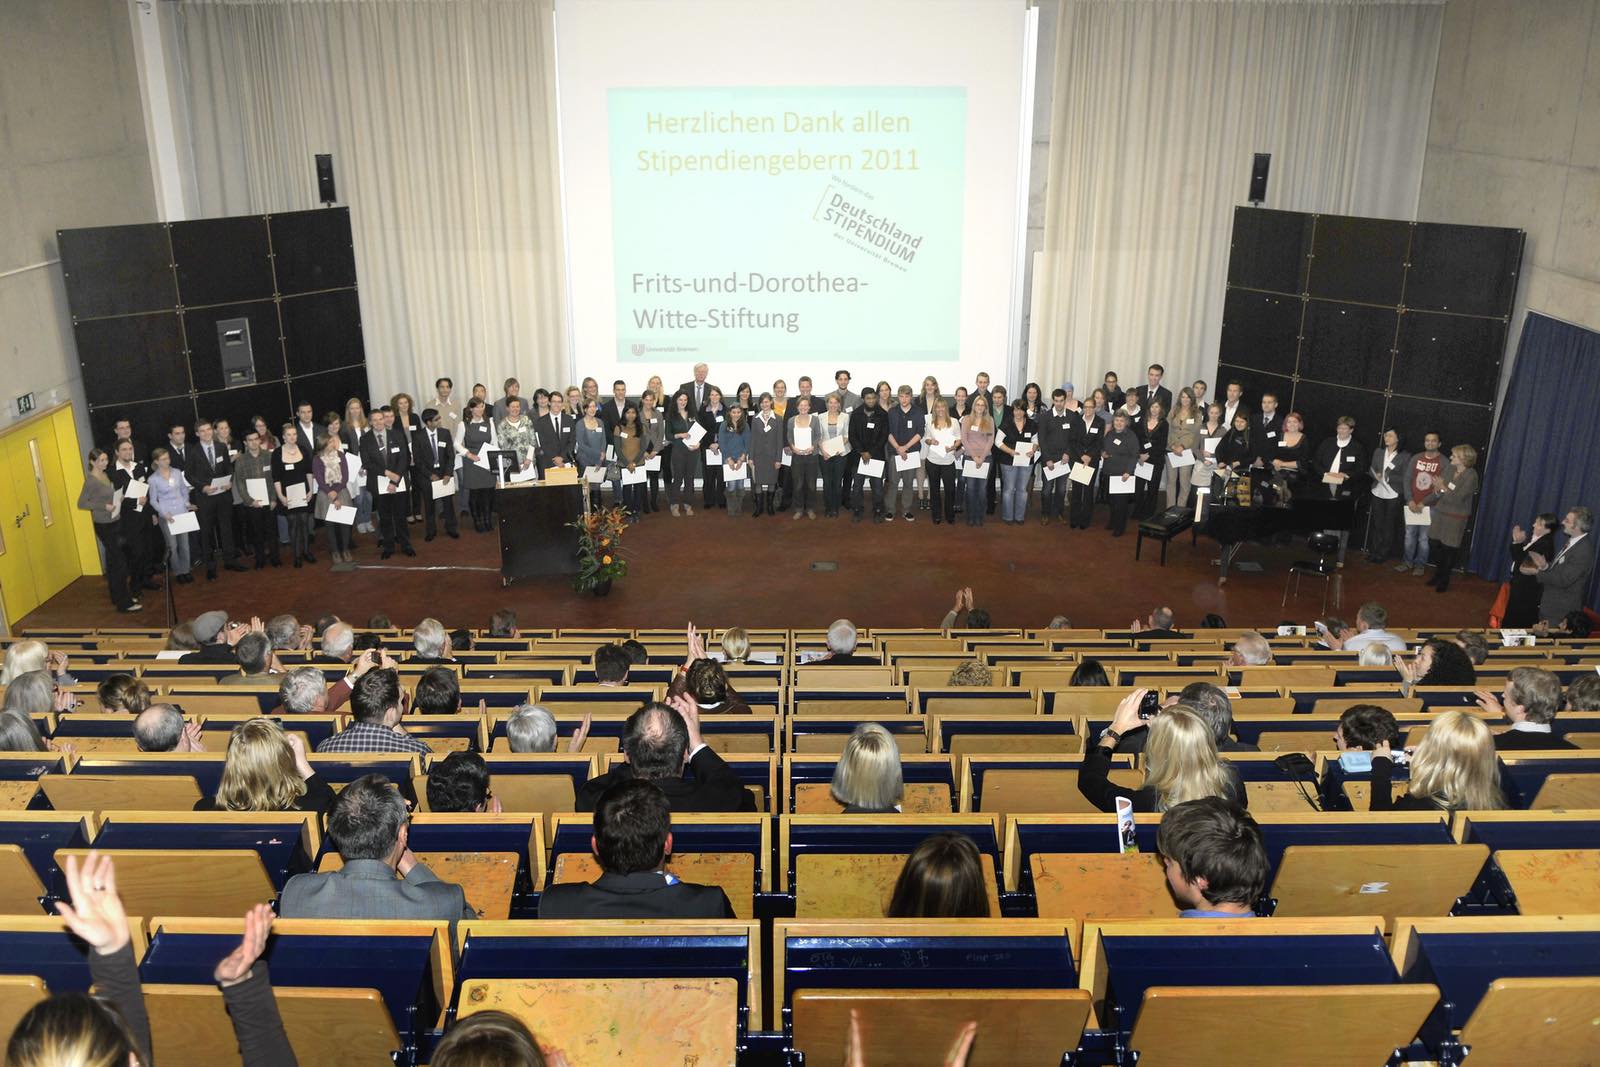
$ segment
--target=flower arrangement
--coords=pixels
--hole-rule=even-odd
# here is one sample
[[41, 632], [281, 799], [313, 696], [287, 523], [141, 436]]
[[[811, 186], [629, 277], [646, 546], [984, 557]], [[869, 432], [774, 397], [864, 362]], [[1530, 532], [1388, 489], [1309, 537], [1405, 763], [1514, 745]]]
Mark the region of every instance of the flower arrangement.
[[573, 580], [573, 588], [579, 592], [591, 592], [601, 596], [607, 594], [614, 580], [627, 576], [628, 562], [620, 555], [620, 542], [627, 525], [627, 513], [623, 507], [594, 508], [571, 524], [578, 531], [580, 570]]

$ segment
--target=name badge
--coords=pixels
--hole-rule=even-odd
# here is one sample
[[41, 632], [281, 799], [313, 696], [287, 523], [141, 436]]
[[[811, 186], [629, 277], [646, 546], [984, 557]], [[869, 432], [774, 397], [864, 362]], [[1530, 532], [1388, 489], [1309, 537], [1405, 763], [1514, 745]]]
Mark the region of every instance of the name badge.
[[720, 415], [715, 416], [715, 421], [720, 424], [724, 422], [724, 416]]
[[875, 429], [875, 422], [871, 420], [865, 421], [865, 427], [868, 429]]
[[1347, 463], [1353, 463], [1355, 458], [1353, 455], [1348, 455], [1343, 458], [1343, 462]]
[[1068, 424], [1066, 420], [1060, 420], [1058, 425], [1058, 429], [1062, 430], [1066, 430], [1068, 428]]
[[1290, 447], [1286, 441], [1279, 441], [1277, 446], [1281, 448]]
[[400, 452], [400, 449], [396, 446], [390, 446], [388, 450], [391, 454]]
[[1121, 445], [1121, 438], [1117, 437], [1112, 439], [1112, 443], [1116, 445]]
[[1266, 434], [1267, 439], [1273, 438], [1277, 437], [1277, 432], [1268, 430]]
[[1101, 432], [1099, 427], [1090, 427], [1088, 432], [1091, 434], [1098, 434]]
[[763, 432], [770, 432], [772, 428], [772, 425], [770, 421], [763, 423]]
[[1455, 483], [1447, 483], [1447, 489], [1450, 491], [1455, 491], [1456, 487]]

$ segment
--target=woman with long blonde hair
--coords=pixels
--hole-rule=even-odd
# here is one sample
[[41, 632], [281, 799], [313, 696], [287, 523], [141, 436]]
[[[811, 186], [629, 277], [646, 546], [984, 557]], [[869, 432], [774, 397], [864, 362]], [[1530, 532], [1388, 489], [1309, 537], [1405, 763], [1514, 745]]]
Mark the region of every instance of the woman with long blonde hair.
[[1391, 800], [1392, 754], [1388, 740], [1373, 747], [1370, 810], [1476, 811], [1500, 809], [1506, 806], [1501, 790], [1493, 733], [1481, 717], [1455, 710], [1437, 715], [1411, 757], [1408, 793]]
[[[961, 447], [967, 461], [983, 468], [989, 463], [995, 440], [996, 424], [989, 411], [990, 397], [980, 392], [973, 395], [971, 413], [961, 419]], [[986, 477], [966, 474], [962, 471], [962, 492], [968, 526], [981, 526], [986, 512]]]
[[843, 806], [845, 813], [891, 813], [900, 811], [904, 790], [900, 753], [892, 735], [881, 724], [861, 723], [854, 730], [844, 746], [830, 785], [830, 793], [834, 800]]
[[276, 721], [266, 718], [254, 718], [238, 724], [232, 730], [216, 797], [201, 799], [195, 810], [259, 811], [315, 811], [326, 814], [335, 800], [334, 793], [308, 763], [300, 736], [286, 732]]
[[[1101, 811], [1114, 812], [1118, 798], [1131, 800], [1134, 812], [1160, 812], [1186, 801], [1204, 797], [1218, 796], [1243, 808], [1247, 797], [1236, 772], [1219, 758], [1213, 727], [1203, 716], [1181, 704], [1163, 708], [1148, 722], [1140, 717], [1140, 708], [1147, 691], [1140, 689], [1133, 691], [1120, 702], [1111, 724], [1086, 755], [1079, 772], [1079, 791]], [[1111, 756], [1123, 736], [1147, 725], [1149, 733], [1144, 749], [1146, 772], [1144, 783], [1136, 790], [1110, 783]]]

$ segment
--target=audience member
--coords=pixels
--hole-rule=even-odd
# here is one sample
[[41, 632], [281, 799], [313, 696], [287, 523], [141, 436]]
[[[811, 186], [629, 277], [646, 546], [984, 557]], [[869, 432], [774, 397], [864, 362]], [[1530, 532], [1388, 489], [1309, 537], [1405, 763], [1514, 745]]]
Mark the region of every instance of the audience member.
[[234, 650], [241, 673], [224, 675], [217, 682], [223, 685], [256, 685], [263, 682], [272, 683], [279, 669], [270, 639], [264, 632], [252, 631], [240, 637]]
[[1537, 668], [1523, 667], [1510, 670], [1500, 698], [1485, 689], [1476, 693], [1476, 704], [1488, 711], [1501, 714], [1511, 727], [1494, 736], [1494, 747], [1499, 750], [1563, 750], [1577, 747], [1570, 739], [1553, 733], [1553, 721], [1564, 700], [1559, 677], [1552, 672]]
[[393, 628], [393, 624], [388, 614], [381, 612], [377, 612], [370, 616], [367, 623], [367, 628], [371, 630], [385, 630]]
[[1390, 742], [1381, 741], [1373, 748], [1370, 810], [1475, 811], [1505, 808], [1500, 786], [1493, 734], [1480, 718], [1455, 709], [1436, 716], [1409, 761], [1409, 792], [1391, 800], [1392, 759]]
[[597, 683], [604, 686], [619, 687], [628, 685], [631, 662], [627, 654], [619, 644], [605, 644], [598, 647], [593, 654], [593, 668]]
[[63, 652], [49, 650], [46, 643], [37, 639], [24, 639], [15, 642], [6, 648], [4, 667], [0, 672], [0, 685], [6, 685], [20, 675], [37, 671], [43, 671], [53, 678], [58, 685], [67, 686], [77, 683], [77, 679], [68, 672], [68, 656]]
[[1272, 647], [1263, 635], [1253, 630], [1241, 635], [1233, 646], [1228, 665], [1235, 667], [1250, 665], [1269, 665], [1273, 663]]
[[1476, 674], [1471, 662], [1460, 645], [1451, 640], [1435, 638], [1423, 643], [1410, 663], [1397, 656], [1394, 661], [1409, 695], [1409, 688], [1419, 686], [1468, 686], [1476, 684]]
[[15, 676], [5, 689], [3, 702], [0, 707], [27, 716], [42, 715], [75, 710], [76, 700], [71, 690], [58, 685], [45, 670], [37, 670]]
[[881, 666], [881, 661], [875, 656], [856, 655], [858, 636], [856, 627], [847, 619], [841, 619], [835, 621], [829, 626], [826, 637], [829, 652], [820, 659], [813, 661], [813, 665], [836, 665]]
[[640, 642], [634, 639], [627, 639], [620, 644], [629, 657], [631, 666], [647, 665], [649, 661], [648, 649]]
[[1169, 607], [1159, 607], [1151, 612], [1145, 622], [1135, 619], [1129, 624], [1129, 631], [1140, 640], [1183, 638], [1190, 636], [1176, 629], [1174, 611]]
[[201, 646], [196, 636], [192, 621], [186, 621], [172, 628], [169, 632], [164, 648], [167, 651], [193, 652], [199, 650]]
[[318, 775], [308, 761], [301, 735], [285, 731], [276, 721], [264, 717], [245, 721], [234, 727], [229, 738], [225, 761], [216, 796], [203, 798], [195, 804], [195, 810], [256, 811], [313, 811], [324, 815], [332, 808], [335, 798], [332, 788]]
[[1378, 643], [1370, 643], [1360, 649], [1357, 655], [1357, 665], [1363, 667], [1393, 667], [1397, 655], [1386, 644]]
[[486, 813], [499, 814], [502, 810], [500, 801], [494, 797], [490, 787], [490, 773], [482, 756], [475, 752], [452, 752], [442, 760], [434, 762], [429, 770], [426, 791], [428, 807], [431, 812]]
[[1201, 618], [1200, 629], [1222, 629], [1227, 627], [1226, 619], [1222, 616], [1216, 613], [1208, 613]]
[[324, 631], [321, 638], [321, 659], [344, 663], [352, 662], [355, 633], [351, 626], [343, 622], [336, 622]]
[[549, 886], [541, 896], [538, 916], [543, 919], [732, 919], [733, 910], [722, 888], [682, 882], [664, 869], [672, 850], [671, 818], [672, 806], [663, 790], [648, 780], [635, 779], [616, 782], [604, 791], [594, 808], [591, 846], [603, 874], [592, 883], [568, 883]]
[[731, 768], [705, 744], [699, 730], [699, 711], [694, 699], [679, 696], [667, 704], [650, 702], [631, 715], [624, 726], [623, 751], [627, 762], [587, 782], [577, 791], [576, 810], [593, 812], [601, 796], [614, 783], [636, 779], [655, 782], [667, 796], [676, 812], [755, 811], [754, 799]]
[[962, 661], [951, 672], [947, 684], [953, 687], [988, 687], [993, 685], [993, 671], [989, 665], [975, 659]]
[[725, 663], [742, 664], [748, 662], [750, 650], [750, 641], [747, 631], [741, 627], [731, 627], [723, 632], [720, 643]]
[[1058, 630], [1072, 629], [1072, 623], [1070, 618], [1064, 615], [1054, 615], [1047, 625], [1047, 629]]
[[1398, 746], [1404, 737], [1392, 713], [1383, 707], [1364, 703], [1350, 706], [1342, 713], [1334, 734], [1335, 745], [1341, 751], [1349, 750], [1372, 751], [1381, 743]]
[[1463, 650], [1474, 667], [1481, 666], [1487, 661], [1489, 654], [1489, 649], [1487, 641], [1482, 633], [1464, 629], [1457, 632], [1453, 639]]
[[1600, 674], [1588, 673], [1574, 680], [1568, 687], [1566, 697], [1565, 710], [1574, 712], [1587, 711], [1600, 711]]
[[229, 623], [226, 612], [210, 611], [197, 616], [189, 625], [199, 646], [197, 650], [179, 658], [179, 663], [202, 663], [235, 665], [237, 661], [233, 647], [246, 632], [261, 632], [264, 628], [259, 619], [252, 619], [249, 625], [235, 622]]
[[[1232, 735], [1233, 713], [1231, 700], [1222, 689], [1210, 683], [1195, 682], [1187, 685], [1177, 695], [1169, 697], [1163, 706], [1161, 714], [1176, 708], [1189, 711], [1199, 716], [1211, 729], [1218, 752], [1258, 752], [1257, 746], [1235, 740]], [[1151, 731], [1148, 725], [1142, 724], [1125, 733], [1117, 740], [1115, 754], [1135, 754], [1145, 751]]]
[[414, 653], [408, 660], [414, 663], [454, 663], [449, 637], [439, 620], [432, 618], [425, 618], [418, 623], [412, 632]]
[[444, 921], [477, 918], [459, 885], [440, 881], [409, 849], [409, 819], [405, 800], [384, 775], [368, 774], [347, 785], [339, 795], [328, 818], [328, 831], [342, 858], [342, 867], [334, 871], [296, 874], [287, 881], [281, 893], [279, 912], [284, 918], [381, 919], [416, 919]]
[[503, 639], [519, 637], [518, 616], [514, 610], [507, 608], [502, 608], [491, 614], [488, 637]]
[[944, 831], [923, 839], [910, 854], [897, 880], [886, 910], [887, 918], [986, 918], [990, 916], [989, 897], [979, 851], [969, 836], [955, 831]]
[[97, 687], [97, 696], [102, 713], [129, 713], [136, 714], [146, 709], [151, 702], [152, 694], [142, 682], [131, 674], [115, 674], [101, 681]]
[[[462, 709], [462, 699], [459, 676], [453, 668], [441, 666], [433, 666], [424, 671], [417, 679], [411, 710], [419, 714], [440, 715], [458, 714]], [[479, 713], [485, 713], [487, 709], [485, 698], [480, 698]]]
[[1330, 634], [1324, 638], [1329, 647], [1351, 651], [1357, 651], [1369, 644], [1379, 643], [1396, 652], [1405, 652], [1406, 645], [1403, 639], [1385, 629], [1388, 619], [1388, 612], [1382, 605], [1374, 601], [1365, 603], [1357, 610], [1357, 633], [1346, 637], [1330, 627]]
[[49, 751], [53, 748], [42, 736], [33, 720], [28, 716], [8, 709], [0, 712], [0, 752], [42, 752]]
[[1167, 884], [1183, 918], [1255, 918], [1255, 905], [1267, 888], [1270, 866], [1260, 828], [1249, 814], [1221, 798], [1212, 796], [1193, 799], [1173, 805], [1164, 812], [1158, 829], [1157, 848], [1165, 868]]
[[1098, 659], [1092, 658], [1081, 659], [1075, 668], [1069, 682], [1069, 686], [1074, 687], [1090, 686], [1095, 687], [1110, 686], [1110, 679], [1103, 665]]
[[1547, 560], [1537, 553], [1529, 552], [1520, 567], [1521, 573], [1533, 575], [1542, 587], [1539, 604], [1539, 619], [1551, 625], [1584, 607], [1595, 564], [1596, 554], [1592, 542], [1586, 543], [1592, 527], [1592, 512], [1586, 506], [1571, 508], [1564, 516], [1561, 526], [1567, 540], [1553, 558]]
[[170, 704], [160, 703], [152, 705], [134, 719], [133, 734], [138, 750], [142, 752], [204, 752], [199, 723], [185, 721], [179, 710]]
[[900, 811], [904, 790], [900, 753], [893, 737], [885, 727], [876, 723], [860, 723], [846, 741], [829, 787], [832, 798], [843, 807], [845, 813], [887, 813]]
[[266, 625], [266, 632], [274, 651], [306, 651], [310, 649], [313, 636], [312, 627], [308, 625], [302, 626], [293, 614], [281, 614], [270, 619]]
[[505, 1012], [490, 1010], [459, 1017], [435, 1046], [429, 1067], [567, 1067], [567, 1061], [559, 1055], [546, 1058], [533, 1036], [519, 1019]]
[[299, 667], [281, 676], [278, 691], [279, 704], [273, 714], [333, 714], [347, 703], [351, 694], [352, 679], [357, 680], [374, 666], [374, 662], [364, 656], [352, 673], [330, 686], [326, 682], [322, 671], [314, 667]]
[[320, 753], [412, 753], [423, 755], [432, 752], [425, 743], [406, 735], [400, 725], [404, 710], [403, 698], [397, 672], [392, 669], [370, 670], [356, 681], [351, 699], [354, 720], [348, 727], [321, 742], [316, 749]]
[[1196, 712], [1177, 706], [1165, 709], [1150, 722], [1148, 739], [1144, 748], [1146, 771], [1143, 785], [1133, 790], [1109, 782], [1112, 751], [1123, 736], [1143, 725], [1139, 712], [1146, 690], [1135, 689], [1120, 702], [1111, 723], [1085, 756], [1078, 775], [1079, 791], [1101, 811], [1113, 812], [1117, 798], [1130, 799], [1136, 812], [1163, 811], [1178, 803], [1204, 796], [1219, 796], [1243, 807], [1248, 798], [1236, 771], [1218, 758], [1213, 728]]
[[[555, 751], [558, 734], [558, 726], [552, 714], [545, 708], [530, 704], [519, 705], [505, 724], [506, 734], [511, 753], [542, 753]], [[592, 716], [586, 716], [569, 741], [568, 752], [581, 752], [592, 723]]]

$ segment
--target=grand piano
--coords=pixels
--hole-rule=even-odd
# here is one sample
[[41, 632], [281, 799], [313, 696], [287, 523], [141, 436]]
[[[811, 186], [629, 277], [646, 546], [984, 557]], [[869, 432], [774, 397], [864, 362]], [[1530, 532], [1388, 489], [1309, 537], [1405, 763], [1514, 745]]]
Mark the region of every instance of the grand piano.
[[1266, 542], [1285, 534], [1310, 534], [1323, 531], [1349, 532], [1354, 529], [1359, 478], [1337, 489], [1319, 482], [1304, 486], [1285, 504], [1268, 481], [1247, 476], [1232, 476], [1222, 487], [1201, 530], [1221, 545], [1219, 584], [1226, 581], [1228, 570], [1246, 544]]

